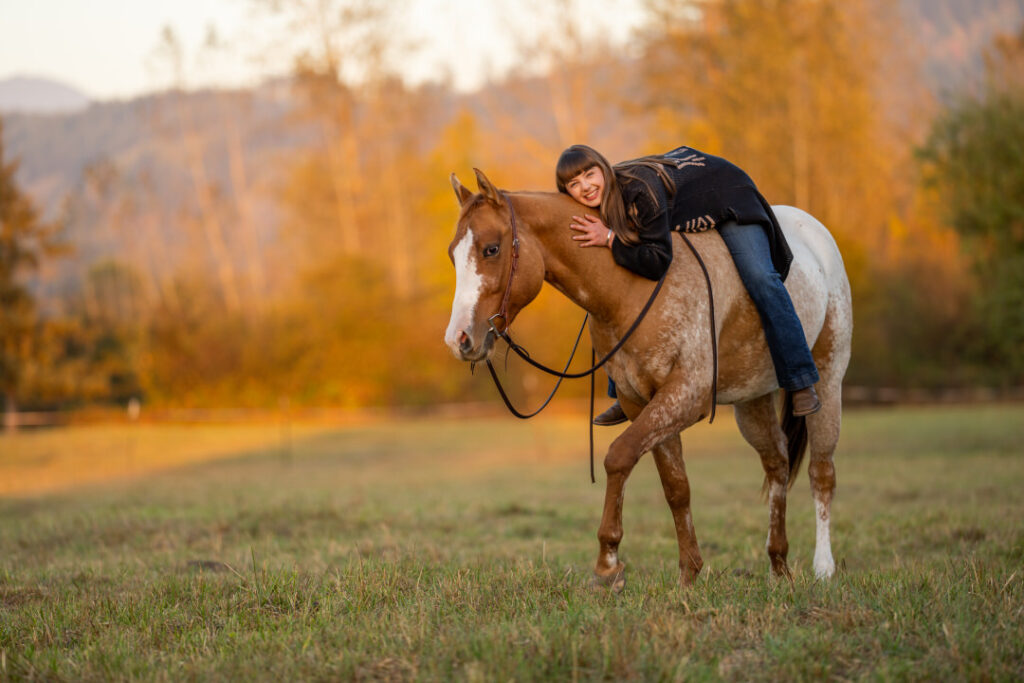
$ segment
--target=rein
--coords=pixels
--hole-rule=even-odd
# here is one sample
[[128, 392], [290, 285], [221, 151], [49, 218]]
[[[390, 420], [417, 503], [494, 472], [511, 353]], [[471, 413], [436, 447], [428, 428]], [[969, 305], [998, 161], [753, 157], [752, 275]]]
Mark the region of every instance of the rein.
[[[548, 367], [532, 359], [527, 351], [513, 340], [508, 332], [507, 308], [519, 257], [519, 238], [516, 214], [508, 194], [501, 192], [509, 208], [512, 237], [512, 252], [509, 272], [501, 305], [497, 313], [487, 319], [492, 332], [506, 342], [509, 348], [530, 365], [548, 374], [558, 377], [556, 384], [539, 408], [528, 414], [517, 411], [505, 392], [489, 357], [485, 362], [498, 392], [509, 411], [517, 418], [528, 419], [537, 415], [550, 403], [564, 378], [575, 379], [590, 376], [590, 466], [591, 482], [595, 483], [593, 451], [594, 374], [616, 354], [640, 325], [652, 306], [665, 281], [667, 270], [658, 281], [649, 298], [630, 327], [614, 346], [600, 361], [595, 363], [596, 351], [592, 348], [591, 367], [583, 372], [573, 373], [568, 372], [589, 317], [589, 311], [585, 316], [566, 365], [561, 371]], [[709, 424], [714, 421], [716, 406], [718, 367], [717, 338], [715, 324], [713, 293], [709, 273], [703, 260], [685, 233], [679, 232], [701, 267], [707, 286], [710, 311], [710, 326], [713, 361], [713, 370]], [[498, 330], [494, 323], [500, 317], [503, 329]]]

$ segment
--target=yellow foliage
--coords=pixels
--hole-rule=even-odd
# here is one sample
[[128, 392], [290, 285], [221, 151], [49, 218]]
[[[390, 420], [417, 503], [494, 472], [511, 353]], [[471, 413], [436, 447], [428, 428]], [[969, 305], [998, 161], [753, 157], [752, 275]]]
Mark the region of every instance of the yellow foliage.
[[[878, 368], [892, 344], [906, 337], [906, 320], [918, 314], [936, 330], [954, 318], [970, 285], [956, 236], [937, 218], [939, 198], [922, 189], [913, 152], [934, 105], [906, 54], [897, 7], [888, 0], [651, 0], [656, 27], [635, 45], [642, 59], [628, 58], [590, 44], [586, 51], [554, 50], [556, 66], [537, 78], [515, 77], [466, 98], [441, 88], [410, 89], [396, 79], [377, 77], [358, 87], [345, 85], [335, 68], [307, 62], [297, 79], [306, 97], [300, 121], [316, 142], [284, 159], [284, 180], [275, 198], [282, 213], [279, 241], [267, 265], [279, 287], [271, 307], [257, 320], [228, 316], [204, 294], [203, 280], [193, 279], [180, 304], [163, 308], [151, 330], [150, 391], [185, 402], [226, 401], [242, 393], [256, 403], [272, 403], [284, 394], [297, 402], [348, 405], [432, 402], [492, 397], [491, 389], [451, 358], [441, 341], [455, 285], [447, 250], [459, 212], [448, 178], [453, 171], [472, 189], [475, 166], [502, 188], [554, 190], [553, 168], [561, 148], [576, 141], [593, 145], [615, 161], [686, 144], [729, 159], [748, 171], [771, 203], [798, 205], [823, 221], [841, 248], [853, 288], [860, 349], [869, 349]], [[517, 336], [548, 364], [558, 364], [569, 349], [582, 313], [548, 287], [516, 323]], [[541, 395], [549, 384], [515, 365], [512, 391], [529, 400]], [[225, 338], [242, 336], [259, 350], [233, 349]], [[568, 391], [583, 394], [585, 382]]]

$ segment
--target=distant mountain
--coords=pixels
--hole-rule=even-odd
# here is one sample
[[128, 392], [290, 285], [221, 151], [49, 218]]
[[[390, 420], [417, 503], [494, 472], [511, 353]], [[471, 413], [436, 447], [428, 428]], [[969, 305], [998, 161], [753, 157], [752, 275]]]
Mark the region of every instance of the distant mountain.
[[979, 79], [984, 67], [984, 55], [997, 34], [1018, 34], [1024, 23], [1024, 0], [899, 0], [905, 20], [921, 46], [924, 74], [930, 86], [942, 96]]
[[[177, 92], [163, 92], [125, 101], [95, 102], [80, 111], [60, 114], [14, 113], [2, 115], [5, 152], [18, 161], [17, 181], [30, 194], [46, 219], [66, 218], [63, 240], [74, 247], [74, 258], [52, 264], [63, 276], [124, 250], [130, 241], [154, 240], [171, 246], [157, 268], [176, 269], [190, 254], [182, 231], [199, 212], [195, 182], [207, 183], [218, 198], [233, 197], [237, 179], [243, 179], [251, 196], [254, 227], [260, 241], [269, 241], [277, 223], [270, 191], [277, 186], [286, 167], [278, 161], [316, 143], [307, 127], [290, 121], [295, 106], [288, 86], [269, 84], [253, 90]], [[193, 163], [201, 163], [201, 178], [197, 178]], [[196, 162], [193, 153], [198, 153], [203, 161]], [[234, 220], [225, 214], [220, 220]]]
[[16, 76], [0, 80], [0, 113], [62, 114], [80, 111], [88, 107], [91, 102], [90, 98], [80, 91], [69, 85], [46, 78], [23, 76]]
[[[68, 198], [99, 202], [95, 195], [109, 190], [115, 199], [133, 202], [122, 213], [131, 217], [82, 215], [71, 221], [66, 238], [76, 249], [76, 261], [85, 265], [121, 249], [125, 240], [160, 238], [161, 242], [186, 251], [188, 244], [180, 237], [189, 217], [197, 215], [195, 180], [185, 139], [201, 151], [204, 178], [221, 198], [231, 199], [236, 191], [233, 172], [243, 179], [253, 200], [255, 228], [262, 243], [270, 244], [281, 225], [273, 199], [297, 154], [323, 144], [319, 130], [302, 121], [289, 80], [283, 79], [248, 90], [217, 90], [157, 93], [126, 101], [94, 102], [73, 88], [42, 79], [13, 78], [0, 81], [0, 100], [5, 152], [19, 161], [18, 180], [47, 218], [55, 218], [68, 208]], [[953, 91], [978, 79], [983, 70], [982, 54], [996, 33], [1020, 32], [1024, 14], [1024, 0], [898, 0], [913, 41], [920, 46], [921, 76], [936, 93]], [[462, 108], [473, 112], [485, 131], [494, 112], [514, 112], [522, 128], [557, 140], [552, 117], [538, 110], [521, 109], [523, 101], [537, 102], [546, 97], [546, 83], [525, 78], [487, 85], [480, 93], [458, 94], [438, 85], [418, 113], [417, 143], [428, 149], [436, 144], [443, 128]], [[613, 137], [624, 144], [611, 155], [622, 157], [642, 143], [643, 131], [636, 130], [632, 141], [618, 131]], [[179, 254], [170, 248], [162, 264], [170, 268], [180, 262]], [[71, 207], [81, 214], [87, 201]], [[594, 129], [594, 138], [602, 139], [602, 130]], [[610, 119], [600, 125], [616, 126]]]

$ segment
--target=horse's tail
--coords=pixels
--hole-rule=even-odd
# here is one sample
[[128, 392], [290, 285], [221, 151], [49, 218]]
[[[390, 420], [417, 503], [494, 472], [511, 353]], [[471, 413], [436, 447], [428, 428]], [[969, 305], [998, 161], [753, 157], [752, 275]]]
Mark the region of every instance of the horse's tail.
[[[793, 401], [791, 392], [785, 391], [782, 411], [781, 426], [787, 440], [787, 449], [789, 466], [788, 487], [791, 489], [796, 480], [796, 475], [804, 459], [808, 444], [808, 433], [805, 415], [798, 417], [793, 415]], [[767, 497], [769, 481], [766, 475], [762, 488], [762, 494]]]
[[808, 444], [808, 433], [805, 415], [797, 417], [793, 415], [793, 400], [791, 392], [786, 391], [783, 406], [783, 413], [781, 423], [782, 428], [787, 438], [787, 444], [789, 467], [788, 485], [791, 489], [796, 480], [796, 475], [804, 459]]

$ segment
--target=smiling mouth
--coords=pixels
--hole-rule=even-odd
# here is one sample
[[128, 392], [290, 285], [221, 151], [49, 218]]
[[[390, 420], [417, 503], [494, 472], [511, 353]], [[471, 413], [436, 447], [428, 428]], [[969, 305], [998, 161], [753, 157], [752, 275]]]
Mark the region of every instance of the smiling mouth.
[[597, 198], [598, 193], [595, 189], [592, 193], [584, 195], [584, 199], [588, 201], [592, 201]]

